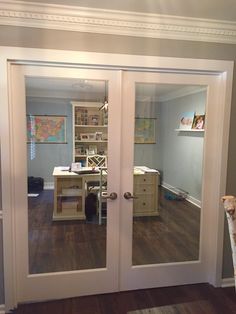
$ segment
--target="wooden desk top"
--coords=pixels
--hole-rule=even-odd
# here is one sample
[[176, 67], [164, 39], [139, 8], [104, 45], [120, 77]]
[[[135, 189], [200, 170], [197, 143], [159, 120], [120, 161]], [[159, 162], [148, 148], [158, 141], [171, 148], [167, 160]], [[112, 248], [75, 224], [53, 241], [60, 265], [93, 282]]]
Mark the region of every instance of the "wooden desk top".
[[[53, 176], [60, 177], [73, 177], [78, 176], [82, 177], [86, 176], [99, 176], [101, 171], [93, 173], [89, 174], [87, 173], [83, 174], [81, 173], [79, 174], [68, 170], [66, 169], [70, 169], [67, 167], [54, 167]], [[152, 174], [159, 174], [159, 172], [157, 170], [146, 167], [143, 170], [142, 167], [134, 167], [134, 175], [141, 175], [149, 173]], [[88, 170], [92, 170], [92, 168], [90, 168], [86, 167], [81, 169]], [[99, 170], [99, 168], [95, 168], [95, 170]]]

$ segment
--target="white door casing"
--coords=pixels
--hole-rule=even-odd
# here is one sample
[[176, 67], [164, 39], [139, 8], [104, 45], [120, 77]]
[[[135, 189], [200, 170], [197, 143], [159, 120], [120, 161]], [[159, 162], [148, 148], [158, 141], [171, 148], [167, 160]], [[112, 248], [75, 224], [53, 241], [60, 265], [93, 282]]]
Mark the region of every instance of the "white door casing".
[[[210, 156], [214, 156], [215, 164], [209, 170], [209, 176], [213, 175], [215, 179], [208, 198], [207, 175], [205, 177], [204, 187], [206, 191], [203, 195], [205, 208], [209, 206], [211, 214], [214, 207], [214, 222], [209, 226], [212, 242], [208, 244], [209, 261], [206, 265], [208, 269], [207, 279], [211, 284], [219, 285], [221, 279], [223, 236], [223, 213], [219, 199], [225, 193], [226, 179], [227, 153], [232, 82], [232, 75], [233, 63], [225, 61], [201, 60], [155, 57], [121, 55], [77, 52], [45, 50], [34, 49], [14, 48], [1, 48], [1, 56], [0, 60], [2, 72], [1, 79], [2, 102], [1, 127], [1, 134], [5, 135], [1, 137], [2, 151], [2, 179], [3, 185], [2, 190], [3, 200], [4, 253], [5, 297], [6, 309], [14, 308], [19, 300], [17, 296], [16, 287], [17, 269], [15, 259], [16, 252], [15, 247], [16, 236], [15, 231], [16, 208], [15, 185], [14, 179], [17, 164], [13, 149], [12, 118], [12, 94], [14, 87], [10, 84], [12, 77], [12, 64], [31, 64], [39, 61], [45, 64], [76, 66], [80, 65], [93, 67], [124, 68], [154, 70], [164, 72], [197, 73], [209, 78], [213, 75], [219, 83], [218, 90], [217, 109], [214, 116], [216, 120], [212, 123], [217, 126], [218, 135], [216, 138], [216, 130], [208, 124], [207, 138], [208, 147], [205, 147], [205, 159], [210, 160]], [[140, 279], [129, 284], [122, 278], [120, 289], [140, 288]], [[129, 179], [120, 192], [121, 205], [127, 206], [121, 196], [125, 190], [131, 188], [132, 183]], [[121, 269], [124, 273], [130, 270], [129, 259], [127, 264], [121, 262]], [[121, 234], [128, 233], [127, 226], [123, 225]], [[123, 224], [126, 214], [121, 212], [121, 221]], [[137, 270], [131, 269], [130, 273], [131, 279]], [[159, 286], [155, 281], [150, 282], [150, 286]], [[213, 92], [214, 88], [209, 88], [208, 96]], [[164, 282], [165, 278], [159, 277], [160, 281]], [[121, 244], [125, 241], [121, 235]], [[93, 293], [89, 286], [88, 293]], [[120, 79], [117, 84], [122, 84]], [[141, 274], [146, 275], [141, 269]], [[152, 265], [145, 268], [152, 268]], [[143, 286], [147, 286], [145, 281]]]

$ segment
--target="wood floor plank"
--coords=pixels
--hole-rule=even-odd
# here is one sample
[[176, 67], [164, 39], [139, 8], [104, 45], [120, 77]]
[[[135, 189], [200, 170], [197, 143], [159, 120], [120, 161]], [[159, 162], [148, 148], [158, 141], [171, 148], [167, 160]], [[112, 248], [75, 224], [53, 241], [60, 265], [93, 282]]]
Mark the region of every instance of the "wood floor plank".
[[[236, 296], [234, 288], [215, 288], [207, 284], [197, 284], [195, 285], [188, 285], [172, 287], [158, 288], [138, 290], [121, 292], [74, 298], [62, 300], [46, 302], [26, 304], [19, 305], [17, 309], [14, 310], [12, 314], [97, 314], [126, 314], [130, 311], [142, 310], [148, 308], [172, 306], [178, 305], [179, 314], [236, 314]], [[188, 304], [186, 309], [186, 304]]]

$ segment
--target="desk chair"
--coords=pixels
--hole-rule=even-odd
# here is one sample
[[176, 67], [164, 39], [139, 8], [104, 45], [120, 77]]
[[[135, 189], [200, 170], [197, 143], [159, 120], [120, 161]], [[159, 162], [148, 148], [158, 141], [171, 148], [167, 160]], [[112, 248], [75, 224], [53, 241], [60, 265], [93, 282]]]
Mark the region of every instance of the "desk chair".
[[100, 182], [98, 196], [98, 211], [99, 225], [103, 224], [102, 223], [102, 219], [106, 219], [106, 215], [103, 215], [104, 206], [106, 210], [107, 202], [107, 198], [106, 200], [107, 192], [107, 168], [100, 168]]
[[107, 167], [107, 156], [103, 155], [99, 155], [97, 154], [95, 155], [87, 155], [86, 162], [86, 166], [89, 167]]
[[107, 156], [101, 155], [96, 155], [88, 155], [86, 159], [86, 166], [89, 167], [94, 167], [99, 168], [100, 172], [100, 176], [99, 181], [94, 181], [94, 180], [87, 182], [87, 194], [92, 193], [96, 194], [97, 195], [98, 203], [98, 214], [99, 224], [103, 223], [102, 222], [102, 208], [105, 204], [104, 193], [106, 193], [107, 185], [107, 181], [104, 175], [104, 171], [107, 171]]
[[[91, 167], [106, 168], [107, 166], [107, 156], [101, 155], [95, 154], [97, 155], [87, 155], [86, 161], [86, 165], [87, 167]], [[90, 192], [98, 192], [100, 184], [100, 182], [98, 181], [91, 181], [87, 183], [87, 191]]]

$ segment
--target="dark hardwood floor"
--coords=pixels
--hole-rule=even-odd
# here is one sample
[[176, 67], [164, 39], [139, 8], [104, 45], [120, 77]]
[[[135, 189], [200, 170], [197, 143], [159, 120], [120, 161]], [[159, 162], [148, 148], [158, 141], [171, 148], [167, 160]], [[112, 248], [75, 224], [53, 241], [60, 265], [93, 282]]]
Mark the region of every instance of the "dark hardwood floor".
[[[234, 288], [214, 288], [207, 284], [198, 284], [196, 285], [191, 285], [172, 287], [149, 289], [114, 293], [90, 296], [38, 303], [26, 304], [19, 305], [17, 309], [13, 311], [13, 314], [127, 314], [128, 311], [140, 310], [142, 309], [189, 302], [194, 302], [188, 306], [189, 311], [185, 314], [236, 314], [236, 296]], [[176, 312], [176, 314], [184, 314], [180, 312]], [[199, 308], [196, 313], [195, 308]]]
[[[29, 199], [29, 227], [30, 269], [31, 273], [35, 273], [101, 267], [105, 266], [106, 230], [106, 223], [100, 226], [95, 223], [88, 224], [83, 221], [52, 222], [53, 196], [51, 191], [45, 191], [37, 198]], [[207, 284], [196, 284], [180, 286], [120, 292], [36, 303], [24, 304], [19, 305], [12, 314], [127, 314], [127, 312], [149, 308], [178, 304], [189, 302], [187, 314], [236, 314], [236, 296], [234, 288], [215, 288]], [[169, 200], [165, 198], [165, 191], [160, 188], [160, 216], [148, 218], [134, 218], [133, 247], [133, 264], [176, 262], [197, 259], [198, 255], [200, 219], [200, 209], [186, 201]], [[179, 311], [175, 314], [184, 314]]]
[[165, 198], [166, 190], [160, 187], [159, 190], [159, 209], [160, 215], [157, 217], [150, 217], [134, 218], [133, 231], [133, 265], [138, 265], [160, 263], [179, 262], [197, 260], [199, 255], [200, 220], [200, 209], [196, 206], [187, 201], [171, 200]]
[[[90, 224], [83, 221], [52, 221], [53, 207], [53, 190], [44, 190], [37, 198], [29, 198], [29, 261], [31, 274], [71, 270], [101, 268], [106, 266], [106, 223], [99, 225], [95, 222]], [[170, 200], [165, 198], [165, 190], [160, 187], [159, 196], [159, 204], [160, 216], [148, 217], [134, 217], [133, 230], [133, 265], [140, 265], [198, 260], [199, 248], [200, 209], [187, 201]]]
[[89, 224], [84, 221], [75, 220], [71, 221], [52, 221], [53, 209], [53, 191], [47, 190], [40, 193], [39, 197], [33, 198], [29, 198], [29, 265], [31, 274], [38, 273], [52, 272], [83, 269], [89, 269], [105, 267], [106, 263], [106, 225]]

